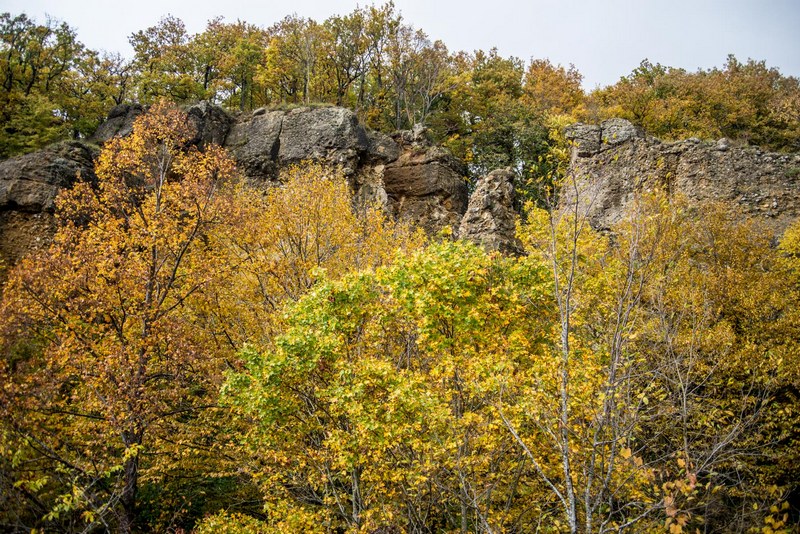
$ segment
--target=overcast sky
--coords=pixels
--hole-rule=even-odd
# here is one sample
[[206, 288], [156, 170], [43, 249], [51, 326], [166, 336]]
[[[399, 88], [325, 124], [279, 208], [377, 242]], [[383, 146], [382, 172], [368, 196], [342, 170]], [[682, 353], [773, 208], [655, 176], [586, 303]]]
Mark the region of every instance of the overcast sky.
[[[563, 65], [574, 64], [583, 75], [585, 89], [612, 83], [633, 70], [644, 59], [690, 70], [722, 66], [730, 52], [743, 61], [749, 58], [764, 60], [787, 75], [800, 76], [800, 0], [481, 0], [394, 0], [407, 23], [424, 30], [431, 38], [443, 40], [451, 51], [498, 48], [502, 55], [513, 55], [523, 59], [544, 58]], [[207, 20], [222, 14], [230, 22], [239, 19], [265, 27], [292, 13], [321, 21], [333, 14], [346, 14], [356, 6], [356, 0], [215, 0], [140, 0], [119, 2], [114, 0], [0, 0], [0, 11], [24, 12], [42, 21], [46, 13], [77, 28], [80, 40], [90, 47], [131, 54], [127, 38], [131, 33], [156, 24], [166, 13], [182, 18], [191, 34], [202, 31]]]

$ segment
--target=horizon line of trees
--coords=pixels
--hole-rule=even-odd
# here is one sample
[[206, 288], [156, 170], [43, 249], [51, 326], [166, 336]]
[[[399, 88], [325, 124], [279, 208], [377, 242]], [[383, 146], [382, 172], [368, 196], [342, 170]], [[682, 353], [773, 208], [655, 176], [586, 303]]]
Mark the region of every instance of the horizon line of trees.
[[790, 151], [800, 149], [800, 86], [796, 77], [782, 75], [778, 69], [752, 59], [742, 62], [730, 55], [723, 67], [691, 72], [645, 61], [615, 84], [586, 93], [581, 85], [582, 75], [574, 66], [554, 65], [547, 59], [504, 57], [496, 50], [454, 51], [404, 20], [392, 2], [353, 9], [349, 14], [332, 16], [321, 22], [292, 14], [268, 27], [214, 17], [200, 33], [190, 35], [181, 19], [167, 15], [157, 24], [130, 35], [133, 57], [87, 48], [68, 24], [50, 18], [40, 23], [24, 15], [0, 14], [0, 159], [33, 150], [61, 138], [88, 138], [112, 106], [126, 102], [152, 103], [164, 97], [180, 104], [208, 100], [236, 113], [257, 108], [325, 103], [352, 108], [366, 126], [383, 131], [407, 129], [419, 124], [426, 126], [430, 136], [466, 161], [473, 177], [498, 167], [512, 167], [523, 182], [537, 173], [537, 162], [555, 143], [551, 131], [571, 122], [597, 121], [614, 116], [628, 118], [654, 135], [667, 139], [694, 136], [708, 139], [722, 137], [775, 150]]

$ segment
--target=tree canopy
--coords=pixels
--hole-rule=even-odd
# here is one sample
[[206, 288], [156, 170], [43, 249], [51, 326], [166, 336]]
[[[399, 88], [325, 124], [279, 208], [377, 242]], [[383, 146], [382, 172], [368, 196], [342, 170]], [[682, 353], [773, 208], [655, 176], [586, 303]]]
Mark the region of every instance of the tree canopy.
[[597, 121], [617, 115], [631, 120], [653, 135], [669, 139], [684, 137], [727, 138], [776, 150], [797, 150], [800, 119], [800, 87], [796, 78], [784, 76], [761, 60], [741, 61], [730, 55], [723, 67], [691, 72], [645, 61], [614, 85], [586, 93], [581, 86], [581, 75], [574, 66], [553, 65], [547, 58], [502, 57], [496, 50], [454, 51], [404, 20], [392, 2], [317, 21], [292, 15], [267, 27], [215, 18], [198, 34], [190, 34], [181, 20], [170, 15], [128, 37], [133, 53], [129, 61], [115, 52], [88, 50], [78, 39], [76, 32], [65, 23], [49, 19], [42, 25], [24, 15], [1, 14], [0, 23], [0, 92], [1, 158], [32, 150], [65, 136], [88, 137], [113, 105], [133, 101], [147, 105], [165, 97], [179, 104], [207, 100], [233, 111], [248, 111], [256, 108], [328, 103], [352, 108], [366, 125], [384, 132], [424, 125], [432, 137], [466, 159], [475, 177], [493, 166], [508, 166], [517, 171], [521, 184], [530, 178], [532, 163], [556, 142], [548, 137], [550, 127], [580, 120]]
[[[292, 15], [267, 28], [215, 19], [194, 36], [173, 16], [132, 35], [133, 59], [87, 50], [66, 23], [0, 15], [0, 158], [34, 149], [63, 136], [87, 137], [110, 105], [136, 100], [149, 105], [128, 136], [106, 141], [96, 165], [97, 183], [79, 181], [56, 199], [57, 230], [51, 246], [11, 267], [0, 298], [0, 530], [15, 532], [324, 532], [329, 533], [462, 532], [796, 532], [800, 514], [800, 222], [789, 227], [776, 247], [762, 227], [720, 202], [693, 203], [658, 189], [634, 194], [625, 217], [604, 233], [593, 230], [576, 206], [554, 202], [560, 187], [576, 188], [559, 128], [570, 122], [623, 115], [662, 137], [722, 136], [779, 150], [797, 149], [798, 81], [758, 61], [729, 58], [724, 68], [690, 73], [646, 61], [616, 84], [585, 95], [576, 68], [500, 55], [498, 51], [455, 52], [409, 25], [389, 2], [318, 22]], [[352, 107], [367, 125], [385, 130], [423, 126], [479, 174], [499, 166], [513, 168], [529, 199], [517, 227], [521, 256], [504, 256], [443, 235], [430, 237], [387, 216], [381, 207], [356, 203], [343, 170], [308, 162], [285, 170], [268, 190], [248, 187], [223, 147], [192, 144], [190, 124], [179, 106], [203, 98], [235, 111], [323, 102]]]

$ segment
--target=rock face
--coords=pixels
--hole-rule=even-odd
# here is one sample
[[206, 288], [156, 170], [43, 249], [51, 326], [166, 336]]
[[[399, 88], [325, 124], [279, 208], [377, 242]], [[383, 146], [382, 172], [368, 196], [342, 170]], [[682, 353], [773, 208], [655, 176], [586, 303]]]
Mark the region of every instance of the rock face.
[[[251, 185], [263, 187], [277, 180], [281, 167], [309, 160], [341, 166], [359, 201], [381, 204], [396, 217], [412, 221], [431, 233], [438, 233], [446, 224], [457, 229], [467, 204], [466, 168], [445, 150], [425, 143], [421, 131], [398, 133], [394, 138], [365, 128], [359, 124], [354, 113], [346, 109], [333, 107], [299, 108], [288, 111], [268, 111], [261, 109], [236, 120], [219, 107], [206, 103], [198, 103], [186, 109], [194, 134], [189, 144], [201, 146], [208, 143], [218, 143], [229, 149]], [[85, 180], [96, 180], [93, 167], [98, 150], [79, 142], [68, 142], [51, 146], [34, 153], [0, 162], [0, 255], [6, 264], [12, 264], [39, 239], [43, 246], [48, 243], [54, 227], [53, 202], [61, 188], [68, 187], [80, 176]], [[135, 120], [145, 109], [139, 105], [122, 105], [114, 107], [90, 141], [101, 144], [113, 138], [131, 134]]]
[[320, 108], [299, 108], [289, 111], [272, 111], [258, 110], [249, 117], [236, 123], [232, 128], [225, 143], [250, 182], [256, 184], [276, 181], [281, 167], [309, 160], [340, 166], [350, 181], [358, 199], [364, 202], [380, 202], [396, 217], [410, 220], [433, 234], [448, 225], [456, 229], [467, 204], [466, 170], [463, 164], [443, 149], [426, 144], [419, 135], [403, 132], [391, 137], [366, 129], [358, 123], [355, 114], [345, 108], [324, 107]]
[[[206, 103], [200, 103], [188, 108], [187, 113], [196, 133], [191, 143], [200, 145], [211, 142], [221, 144], [230, 151], [249, 183], [257, 187], [277, 181], [281, 168], [308, 160], [339, 166], [347, 177], [358, 199], [363, 202], [379, 202], [397, 217], [410, 220], [434, 234], [448, 225], [457, 229], [467, 204], [466, 167], [446, 151], [425, 142], [422, 131], [400, 132], [392, 137], [365, 129], [352, 111], [337, 107], [301, 108], [271, 111], [262, 108], [236, 121], [219, 107]], [[136, 116], [143, 111], [141, 106], [116, 106], [93, 138], [99, 142], [130, 133]]]
[[132, 131], [134, 122], [137, 117], [144, 112], [144, 107], [138, 104], [121, 104], [114, 107], [109, 113], [106, 120], [99, 126], [97, 130], [89, 140], [96, 143], [103, 143], [114, 137], [123, 137], [129, 135]]
[[200, 145], [209, 143], [224, 144], [227, 137], [234, 122], [232, 117], [219, 107], [206, 102], [201, 102], [191, 106], [186, 111], [189, 120], [195, 132], [190, 144]]
[[241, 121], [233, 125], [224, 145], [235, 158], [239, 167], [251, 183], [257, 184], [273, 180], [277, 177], [278, 168], [277, 164], [279, 144], [279, 138], [283, 121], [283, 112], [272, 112], [258, 114], [247, 120]]
[[285, 113], [279, 139], [278, 159], [281, 166], [290, 165], [308, 159], [322, 161], [336, 165], [341, 165], [347, 175], [353, 174], [358, 167], [359, 155], [367, 151], [368, 145], [365, 129], [358, 124], [355, 114], [345, 108], [321, 108], [317, 109], [299, 108]]
[[397, 160], [386, 165], [383, 170], [382, 182], [390, 209], [396, 217], [408, 220], [421, 227], [430, 233], [437, 233], [447, 225], [456, 230], [467, 207], [468, 195], [465, 165], [443, 149], [418, 141], [407, 144], [399, 134], [396, 138], [400, 141], [401, 153]]
[[578, 156], [588, 156], [598, 152], [601, 148], [601, 143], [602, 131], [600, 126], [581, 123], [577, 123], [568, 127], [565, 131], [565, 137], [573, 146], [573, 153]]
[[[97, 151], [84, 143], [73, 141], [55, 144], [39, 151], [0, 162], [0, 264], [5, 267], [12, 265], [28, 251], [47, 246], [55, 227], [54, 211], [54, 201], [60, 189], [70, 186], [78, 180], [95, 181], [94, 162]], [[3, 279], [3, 267], [0, 267], [0, 280]]]
[[[251, 184], [262, 187], [277, 180], [281, 167], [307, 160], [340, 165], [360, 202], [378, 202], [397, 218], [408, 220], [434, 235], [448, 225], [460, 236], [502, 253], [520, 254], [521, 247], [515, 236], [513, 174], [507, 170], [497, 170], [480, 179], [472, 196], [468, 199], [465, 165], [444, 149], [428, 144], [422, 130], [402, 132], [389, 136], [363, 128], [349, 109], [329, 107], [276, 111], [258, 110], [236, 120], [221, 109], [205, 102], [186, 109], [195, 132], [191, 144], [219, 143], [229, 149]], [[777, 235], [800, 215], [800, 155], [766, 153], [754, 148], [735, 147], [726, 138], [710, 144], [694, 139], [668, 144], [646, 136], [628, 121], [612, 118], [598, 125], [575, 124], [565, 132], [573, 144], [571, 171], [580, 184], [578, 197], [566, 191], [562, 203], [579, 202], [596, 229], [610, 229], [617, 223], [638, 191], [659, 187], [696, 201], [719, 200], [740, 205], [743, 214], [763, 219]], [[93, 167], [98, 149], [76, 141], [56, 144], [34, 153], [0, 162], [0, 261], [12, 265], [26, 251], [47, 245], [54, 228], [53, 205], [58, 192], [79, 179], [96, 181]], [[99, 143], [131, 133], [135, 118], [144, 111], [139, 105], [116, 106], [91, 140]]]
[[627, 120], [618, 118], [614, 118], [603, 121], [600, 125], [594, 125], [578, 123], [568, 127], [565, 131], [565, 136], [567, 140], [573, 143], [574, 155], [582, 157], [589, 156], [606, 149], [639, 138], [644, 138], [644, 133]]
[[289, 111], [271, 111], [258, 110], [251, 116], [234, 124], [224, 146], [230, 150], [245, 173], [254, 183], [276, 180], [280, 167], [298, 163], [305, 160], [319, 161], [342, 166], [347, 176], [353, 175], [359, 167], [362, 157], [369, 149], [369, 140], [365, 129], [359, 125], [355, 115], [346, 108], [299, 108]]
[[[207, 102], [200, 102], [185, 109], [194, 132], [190, 144], [214, 143], [223, 144], [234, 121], [223, 109]], [[122, 104], [114, 107], [109, 113], [106, 119], [99, 127], [89, 140], [94, 143], [102, 144], [115, 137], [124, 137], [132, 133], [135, 119], [145, 111], [145, 107], [138, 104]]]
[[469, 205], [460, 225], [459, 237], [476, 243], [491, 251], [497, 251], [507, 254], [521, 254], [523, 249], [521, 244], [516, 237], [516, 218], [517, 214], [514, 208], [515, 194], [513, 182], [514, 174], [509, 170], [495, 170], [478, 180], [476, 188], [469, 200]]
[[[683, 194], [691, 201], [722, 201], [739, 206], [743, 214], [762, 220], [778, 236], [800, 215], [800, 155], [769, 153], [750, 147], [733, 147], [726, 138], [710, 144], [694, 138], [667, 144], [653, 138], [646, 138], [628, 122], [621, 119], [613, 119], [600, 125], [601, 143], [585, 142], [587, 131], [595, 132], [598, 127], [589, 128], [585, 125], [576, 125], [567, 131], [575, 143], [571, 169], [579, 184], [579, 200], [594, 227], [603, 230], [609, 229], [621, 219], [636, 192], [661, 187], [671, 194]], [[574, 195], [567, 192], [563, 201], [574, 202]]]
[[98, 151], [83, 143], [72, 141], [52, 145], [36, 152], [16, 157], [0, 162], [0, 210], [10, 210], [32, 212], [53, 211], [55, 198], [62, 188], [71, 186], [79, 177], [85, 181], [93, 181], [97, 179], [94, 173], [94, 160]]

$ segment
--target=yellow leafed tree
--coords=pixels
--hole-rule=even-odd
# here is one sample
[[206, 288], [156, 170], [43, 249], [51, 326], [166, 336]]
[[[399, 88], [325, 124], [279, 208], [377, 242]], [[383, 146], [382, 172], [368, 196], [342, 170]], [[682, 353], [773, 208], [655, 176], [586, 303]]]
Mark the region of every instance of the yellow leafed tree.
[[60, 196], [57, 205], [61, 225], [49, 251], [22, 262], [8, 280], [2, 306], [3, 345], [11, 356], [3, 361], [3, 412], [20, 457], [29, 468], [17, 483], [31, 491], [52, 488], [55, 493], [43, 512], [45, 521], [80, 515], [79, 522], [127, 533], [137, 528], [139, 488], [158, 467], [182, 455], [190, 448], [192, 422], [211, 405], [221, 374], [219, 349], [193, 319], [190, 302], [198, 299], [226, 272], [214, 242], [232, 220], [234, 163], [219, 147], [207, 146], [203, 152], [186, 146], [191, 134], [184, 114], [172, 105], [161, 102], [136, 121], [132, 136], [108, 142], [97, 164], [98, 185], [80, 184]]

